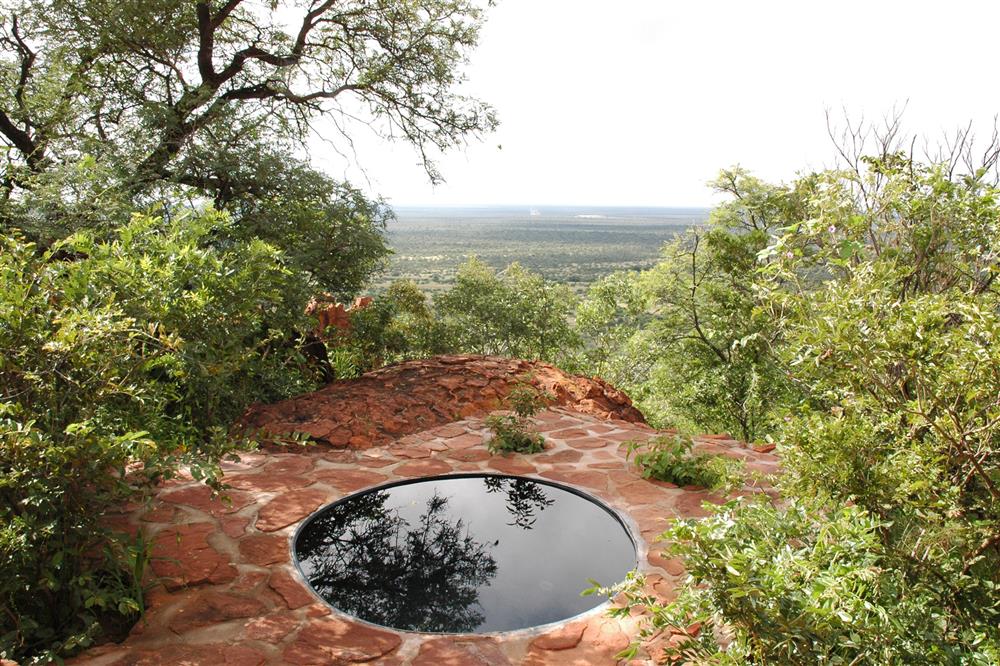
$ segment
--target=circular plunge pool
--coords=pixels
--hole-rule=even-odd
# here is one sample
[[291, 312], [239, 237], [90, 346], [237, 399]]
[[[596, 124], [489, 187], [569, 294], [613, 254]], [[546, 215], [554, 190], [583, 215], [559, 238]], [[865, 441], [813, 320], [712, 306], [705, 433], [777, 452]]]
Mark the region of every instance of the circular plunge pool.
[[636, 546], [620, 518], [601, 502], [576, 490], [545, 481], [500, 475], [462, 475], [430, 478], [385, 485], [352, 495], [318, 511], [299, 528], [293, 545], [298, 566], [313, 590], [338, 610], [374, 624], [404, 630], [441, 633], [483, 633], [515, 630], [564, 620], [602, 604], [603, 597], [580, 595], [595, 580], [606, 586], [621, 581], [636, 564]]

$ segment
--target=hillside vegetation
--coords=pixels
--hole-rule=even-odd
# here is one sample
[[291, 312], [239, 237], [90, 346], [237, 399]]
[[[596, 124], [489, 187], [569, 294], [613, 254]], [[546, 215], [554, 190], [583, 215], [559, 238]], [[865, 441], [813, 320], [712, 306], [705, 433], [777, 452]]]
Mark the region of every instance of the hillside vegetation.
[[335, 181], [303, 160], [301, 148], [316, 118], [348, 107], [354, 119], [415, 147], [430, 178], [438, 177], [428, 151], [446, 149], [496, 125], [490, 107], [455, 93], [466, 54], [476, 43], [483, 13], [473, 2], [444, 0], [391, 3], [356, 0], [323, 3], [166, 0], [121, 3], [54, 0], [0, 0], [0, 277], [0, 658], [47, 664], [97, 641], [122, 636], [141, 613], [150, 547], [141, 537], [113, 530], [107, 516], [187, 465], [195, 476], [217, 486], [219, 456], [239, 445], [226, 435], [233, 419], [254, 401], [271, 401], [314, 388], [327, 371], [323, 346], [309, 335], [315, 324], [303, 312], [316, 293], [351, 298], [384, 263], [387, 207], [344, 182]]
[[483, 10], [466, 0], [300, 2], [0, 0], [0, 277], [0, 659], [49, 664], [97, 642], [122, 636], [142, 613], [150, 545], [141, 536], [114, 529], [110, 516], [183, 468], [217, 489], [221, 457], [251, 443], [231, 440], [231, 421], [251, 403], [273, 401], [401, 359], [460, 352], [549, 360], [567, 371], [601, 376], [630, 394], [654, 425], [727, 432], [751, 442], [774, 442], [783, 461], [779, 503], [766, 496], [729, 503], [705, 520], [675, 522], [665, 546], [684, 561], [691, 578], [675, 602], [662, 607], [642, 595], [639, 580], [627, 587], [628, 612], [643, 607], [649, 633], [668, 626], [680, 630], [664, 658], [712, 664], [995, 664], [1000, 662], [1000, 297], [997, 285], [1000, 230], [996, 142], [977, 160], [965, 134], [942, 157], [915, 158], [893, 125], [868, 148], [858, 135], [841, 154], [843, 168], [804, 174], [789, 184], [769, 184], [738, 168], [724, 171], [713, 185], [725, 199], [708, 221], [668, 241], [654, 263], [600, 277], [581, 294], [518, 263], [503, 268], [471, 257], [430, 296], [407, 279], [390, 282], [370, 307], [354, 310], [348, 330], [317, 332], [305, 306], [317, 294], [346, 301], [373, 283], [387, 263], [387, 205], [314, 169], [300, 152], [312, 122], [324, 114], [353, 118], [414, 147], [430, 179], [440, 179], [430, 156], [495, 127], [491, 108], [456, 93], [466, 55], [477, 42]]
[[696, 627], [675, 640], [664, 658], [723, 664], [994, 664], [1000, 657], [1000, 372], [997, 272], [1000, 255], [1000, 204], [996, 182], [996, 144], [980, 165], [961, 164], [959, 158], [922, 163], [901, 150], [891, 131], [869, 152], [850, 156], [846, 168], [808, 174], [785, 186], [766, 183], [739, 169], [724, 171], [714, 185], [730, 199], [713, 211], [708, 227], [694, 229], [663, 247], [660, 263], [645, 271], [616, 273], [596, 282], [582, 299], [515, 264], [500, 273], [473, 259], [459, 270], [454, 286], [429, 300], [411, 284], [395, 283], [373, 309], [355, 314], [359, 325], [338, 350], [359, 364], [447, 349], [544, 358], [574, 371], [600, 375], [631, 394], [652, 422], [690, 430], [729, 431], [747, 440], [775, 442], [783, 461], [779, 503], [765, 497], [730, 503], [703, 521], [679, 521], [665, 535], [668, 550], [685, 561], [690, 581], [676, 602], [663, 607], [641, 593], [641, 580], [627, 587], [629, 605], [648, 612], [647, 636], [667, 627]]

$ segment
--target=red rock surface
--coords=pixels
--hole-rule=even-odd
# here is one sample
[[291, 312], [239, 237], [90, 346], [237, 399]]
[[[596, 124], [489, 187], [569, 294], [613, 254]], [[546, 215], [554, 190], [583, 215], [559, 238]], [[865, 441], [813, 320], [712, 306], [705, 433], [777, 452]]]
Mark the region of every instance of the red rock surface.
[[[571, 484], [598, 496], [626, 516], [639, 546], [639, 570], [647, 575], [647, 591], [662, 600], [672, 599], [685, 571], [680, 560], [665, 558], [655, 540], [674, 517], [705, 515], [704, 502], [722, 502], [722, 497], [702, 489], [646, 480], [626, 458], [622, 441], [645, 440], [657, 433], [640, 421], [629, 421], [627, 399], [613, 417], [581, 413], [570, 391], [600, 384], [579, 384], [554, 370], [554, 375], [535, 374], [545, 381], [566, 381], [565, 406], [546, 409], [534, 419], [546, 446], [544, 454], [500, 456], [491, 454], [486, 445], [487, 430], [481, 417], [455, 419], [424, 406], [431, 425], [404, 433], [377, 432], [392, 439], [386, 446], [372, 446], [373, 437], [350, 434], [366, 448], [333, 450], [318, 445], [293, 453], [278, 452], [246, 453], [224, 464], [224, 481], [232, 484], [228, 499], [215, 497], [188, 475], [168, 483], [149, 505], [129, 507], [118, 518], [126, 529], [143, 530], [153, 544], [151, 589], [146, 598], [146, 614], [123, 643], [91, 649], [70, 663], [97, 666], [157, 664], [228, 666], [364, 663], [379, 666], [610, 665], [637, 633], [636, 618], [610, 618], [598, 608], [562, 626], [492, 636], [443, 636], [389, 631], [351, 620], [322, 604], [301, 578], [288, 556], [292, 535], [302, 519], [320, 506], [367, 487], [428, 475], [464, 472], [508, 472]], [[380, 411], [405, 407], [411, 390], [426, 400], [465, 395], [468, 400], [458, 412], [486, 409], [469, 397], [467, 389], [438, 372], [451, 361], [438, 359], [372, 375], [359, 383], [368, 393], [353, 398], [338, 387], [344, 417], [337, 417], [332, 397], [321, 392], [300, 398], [299, 408], [321, 405], [325, 419], [350, 432], [356, 419], [379, 423]], [[777, 459], [722, 436], [695, 439], [695, 448], [743, 459], [749, 468], [765, 474], [777, 470]], [[488, 363], [516, 371], [547, 366], [496, 359], [453, 359], [463, 381], [471, 379], [501, 395], [504, 387], [469, 370]], [[653, 666], [663, 641], [654, 637], [628, 665]]]
[[[555, 395], [554, 405], [565, 406], [582, 413], [634, 423], [644, 423], [643, 417], [626, 395], [600, 379], [572, 376], [547, 363], [481, 356], [441, 356], [392, 365], [364, 375], [358, 379], [337, 381], [315, 392], [269, 405], [253, 405], [240, 420], [249, 430], [278, 435], [301, 433], [317, 441], [340, 447], [364, 448], [385, 445], [400, 437], [473, 416], [483, 415], [502, 407], [502, 400], [517, 383], [519, 377], [530, 376], [530, 383]], [[586, 441], [581, 447], [596, 446], [594, 441]]]
[[307, 304], [306, 314], [317, 318], [316, 335], [322, 338], [327, 337], [329, 328], [338, 331], [350, 331], [350, 312], [368, 307], [374, 300], [370, 297], [359, 297], [349, 306], [334, 301], [333, 297], [328, 294], [324, 294], [320, 297], [314, 298]]
[[289, 664], [340, 664], [354, 662], [366, 662], [382, 656], [396, 649], [401, 644], [401, 638], [397, 633], [382, 630], [332, 617], [312, 621], [301, 630], [296, 638], [283, 654], [283, 662]]

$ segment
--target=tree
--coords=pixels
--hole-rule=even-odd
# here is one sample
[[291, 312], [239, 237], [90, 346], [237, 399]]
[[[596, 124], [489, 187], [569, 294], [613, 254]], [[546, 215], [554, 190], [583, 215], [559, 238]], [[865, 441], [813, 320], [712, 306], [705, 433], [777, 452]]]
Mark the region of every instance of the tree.
[[713, 210], [707, 227], [694, 228], [664, 246], [659, 263], [643, 272], [616, 274], [594, 284], [577, 312], [576, 325], [586, 341], [581, 368], [601, 375], [627, 391], [653, 422], [698, 431], [728, 431], [748, 442], [763, 437], [772, 430], [777, 409], [785, 401], [787, 388], [783, 369], [772, 352], [780, 334], [767, 317], [756, 312], [760, 296], [755, 288], [758, 253], [766, 247], [772, 234], [797, 213], [807, 192], [808, 181], [793, 189], [770, 187], [739, 168], [723, 171], [712, 186], [733, 199]]
[[573, 352], [579, 343], [568, 321], [568, 316], [575, 303], [575, 297], [567, 286], [554, 284], [514, 263], [499, 274], [473, 256], [457, 272], [455, 286], [434, 298], [435, 310], [443, 323], [452, 347], [466, 353], [489, 354], [554, 361]]
[[[960, 135], [961, 145], [942, 160], [925, 164], [903, 150], [892, 122], [869, 153], [844, 152], [846, 166], [802, 177], [790, 188], [768, 187], [775, 194], [795, 190], [807, 193], [761, 253], [752, 278], [759, 294], [752, 312], [780, 332], [771, 349], [797, 389], [775, 434], [784, 473], [777, 479], [782, 501], [731, 502], [704, 521], [680, 521], [665, 534], [671, 553], [683, 558], [690, 576], [677, 601], [660, 607], [633, 588], [630, 606], [650, 602], [652, 629], [701, 623], [678, 640], [668, 656], [713, 663], [988, 664], [1000, 658], [1000, 370], [997, 275], [1000, 195], [996, 185], [997, 142], [987, 148], [984, 161], [963, 170], [960, 159], [969, 154], [968, 135]], [[722, 631], [730, 638], [724, 649], [717, 640]]]
[[276, 0], [262, 7], [242, 0], [160, 0], [133, 5], [104, 0], [24, 2], [5, 2], [3, 78], [9, 95], [0, 114], [0, 132], [14, 152], [14, 159], [36, 173], [81, 151], [111, 153], [129, 170], [133, 186], [163, 180], [220, 192], [228, 185], [225, 173], [216, 175], [177, 167], [180, 159], [215, 140], [214, 133], [237, 134], [258, 130], [262, 139], [301, 137], [302, 131], [318, 114], [348, 110], [344, 98], [353, 97], [387, 136], [404, 138], [416, 146], [431, 174], [435, 173], [427, 151], [450, 147], [466, 135], [493, 127], [491, 110], [452, 92], [465, 51], [476, 42], [482, 10], [463, 0], [426, 0], [410, 3], [314, 0], [304, 5]]
[[308, 330], [310, 324], [302, 311], [288, 305], [302, 302], [302, 284], [288, 269], [279, 250], [258, 240], [215, 246], [205, 240], [225, 233], [230, 222], [225, 214], [213, 212], [197, 217], [165, 219], [137, 215], [111, 242], [82, 231], [45, 252], [17, 237], [0, 240], [0, 566], [5, 574], [0, 581], [0, 656], [44, 663], [88, 645], [110, 627], [127, 630], [142, 608], [143, 574], [149, 544], [110, 529], [103, 518], [129, 501], [139, 501], [158, 481], [173, 475], [180, 464], [189, 465], [194, 478], [213, 480], [218, 474], [217, 459], [234, 446], [225, 433], [250, 400], [272, 400], [311, 388], [315, 382], [297, 349], [287, 343], [288, 331]]
[[655, 362], [657, 351], [653, 337], [645, 328], [649, 320], [650, 296], [642, 287], [640, 272], [618, 271], [591, 284], [584, 298], [578, 303], [574, 315], [574, 328], [582, 342], [579, 354], [570, 361], [565, 369], [599, 376], [630, 395], [634, 402], [641, 402], [647, 393], [649, 374]]
[[0, 188], [0, 227], [20, 229], [45, 247], [81, 227], [111, 230], [127, 221], [130, 212], [155, 202], [182, 205], [209, 203], [232, 214], [238, 232], [272, 241], [315, 281], [316, 289], [349, 296], [386, 256], [383, 234], [388, 208], [315, 171], [298, 157], [318, 117], [332, 118], [346, 146], [357, 119], [387, 138], [412, 143], [432, 180], [440, 179], [431, 155], [496, 126], [489, 107], [455, 93], [466, 51], [475, 44], [483, 12], [467, 0], [423, 0], [411, 3], [317, 0], [303, 5], [286, 0], [261, 5], [240, 0], [158, 0], [136, 4], [104, 0], [27, 2], [7, 0], [0, 5], [0, 138], [6, 147], [7, 162]]
[[146, 545], [100, 528], [106, 508], [138, 498], [182, 463], [211, 482], [219, 457], [236, 445], [225, 433], [249, 402], [276, 399], [315, 387], [316, 379], [301, 344], [311, 327], [303, 312], [310, 296], [322, 291], [347, 299], [363, 286], [388, 255], [383, 227], [392, 214], [382, 202], [315, 170], [305, 158], [307, 140], [319, 116], [331, 117], [344, 150], [359, 122], [388, 137], [414, 145], [431, 179], [438, 179], [432, 154], [495, 126], [491, 109], [455, 93], [466, 51], [475, 44], [483, 11], [467, 0], [304, 0], [140, 0], [0, 0], [0, 222], [0, 387], [0, 555], [6, 579], [0, 584], [0, 656], [48, 663], [90, 644], [112, 620], [124, 624], [140, 611]]

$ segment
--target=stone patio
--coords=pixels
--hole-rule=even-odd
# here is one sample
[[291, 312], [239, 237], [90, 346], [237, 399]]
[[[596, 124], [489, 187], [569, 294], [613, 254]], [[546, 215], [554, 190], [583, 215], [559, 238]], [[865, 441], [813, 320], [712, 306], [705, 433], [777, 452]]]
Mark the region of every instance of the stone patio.
[[[123, 643], [93, 649], [69, 663], [101, 665], [220, 664], [239, 666], [270, 664], [486, 665], [611, 664], [634, 635], [637, 619], [614, 620], [598, 609], [547, 631], [529, 630], [482, 636], [442, 636], [384, 630], [353, 620], [328, 607], [305, 585], [290, 560], [290, 540], [298, 523], [318, 508], [356, 491], [391, 481], [460, 472], [497, 472], [553, 480], [592, 493], [619, 511], [639, 537], [640, 565], [654, 594], [667, 599], [684, 572], [680, 562], [662, 558], [653, 542], [673, 517], [703, 516], [702, 503], [722, 500], [703, 489], [644, 480], [625, 459], [622, 441], [647, 439], [657, 433], [644, 424], [597, 417], [565, 408], [554, 408], [541, 413], [536, 421], [546, 440], [547, 451], [535, 455], [493, 456], [486, 450], [484, 421], [474, 417], [401, 437], [388, 445], [358, 450], [313, 446], [291, 453], [265, 452], [242, 455], [240, 462], [225, 464], [225, 480], [231, 487], [226, 502], [212, 497], [208, 489], [196, 481], [180, 479], [166, 484], [150, 506], [136, 508], [124, 518], [132, 530], [142, 529], [154, 542], [152, 568], [160, 582], [149, 594], [147, 613]], [[696, 439], [696, 447], [745, 459], [750, 468], [766, 474], [776, 471], [776, 459], [722, 436]], [[652, 664], [654, 655], [642, 651], [634, 664]]]

